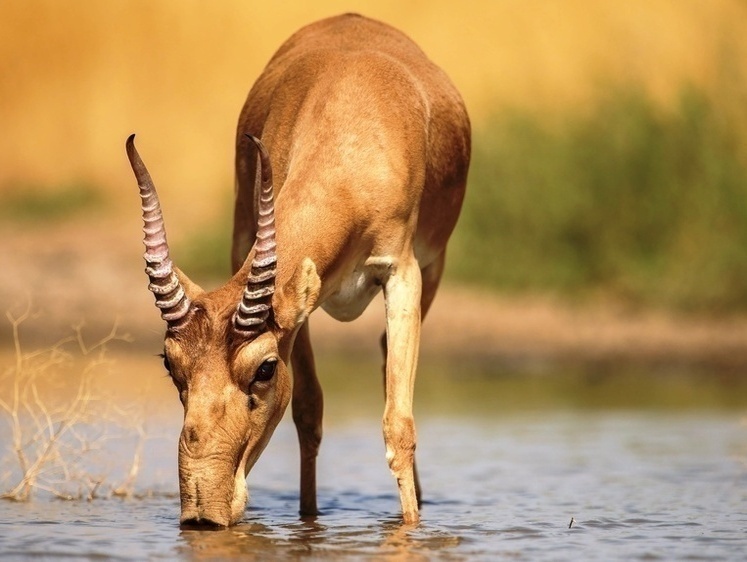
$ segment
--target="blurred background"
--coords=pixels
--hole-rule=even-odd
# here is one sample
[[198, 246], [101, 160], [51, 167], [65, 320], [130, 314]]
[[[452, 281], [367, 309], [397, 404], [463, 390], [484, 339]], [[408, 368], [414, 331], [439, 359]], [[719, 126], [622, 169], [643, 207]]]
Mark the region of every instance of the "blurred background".
[[694, 355], [742, 365], [747, 304], [747, 30], [747, 4], [742, 0], [591, 0], [410, 1], [228, 2], [117, 0], [100, 1], [4, 0], [0, 6], [0, 223], [3, 238], [0, 300], [6, 310], [30, 299], [45, 319], [42, 332], [83, 320], [93, 326], [117, 319], [156, 342], [162, 330], [142, 273], [138, 199], [123, 144], [132, 131], [160, 190], [175, 261], [195, 279], [212, 286], [227, 276], [233, 182], [233, 141], [238, 113], [253, 82], [279, 44], [302, 25], [343, 11], [358, 11], [403, 29], [449, 74], [465, 98], [474, 126], [474, 151], [467, 201], [451, 246], [443, 302], [433, 315], [459, 324], [469, 336], [433, 338], [458, 350], [529, 354], [536, 352], [616, 357], [624, 351]]

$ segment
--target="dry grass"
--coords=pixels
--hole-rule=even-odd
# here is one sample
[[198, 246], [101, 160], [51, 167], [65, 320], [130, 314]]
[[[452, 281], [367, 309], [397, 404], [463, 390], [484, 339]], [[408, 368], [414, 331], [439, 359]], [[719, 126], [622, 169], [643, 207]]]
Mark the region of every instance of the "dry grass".
[[[1, 500], [27, 501], [38, 491], [63, 499], [93, 499], [102, 495], [128, 496], [133, 493], [140, 466], [144, 442], [147, 438], [142, 414], [106, 398], [96, 390], [95, 380], [111, 365], [106, 356], [109, 343], [124, 339], [115, 328], [106, 336], [91, 346], [85, 343], [80, 327], [70, 336], [45, 349], [25, 353], [21, 345], [20, 326], [31, 317], [31, 306], [19, 314], [7, 313], [12, 328], [16, 361], [2, 373], [4, 391], [0, 399], [0, 416], [6, 421], [10, 437], [7, 449], [0, 457]], [[114, 470], [101, 461], [111, 455], [106, 444], [126, 436], [136, 436], [132, 457], [126, 469]], [[112, 477], [113, 472], [119, 472], [122, 476]]]
[[683, 80], [717, 90], [720, 72], [744, 72], [747, 59], [747, 4], [738, 0], [536, 0], [478, 0], [465, 4], [442, 0], [404, 4], [396, 0], [263, 3], [236, 1], [207, 3], [194, 0], [108, 1], [5, 0], [0, 6], [0, 111], [0, 190], [36, 183], [51, 188], [73, 180], [90, 181], [112, 192], [133, 196], [122, 145], [129, 132], [139, 132], [141, 150], [153, 168], [171, 216], [191, 222], [197, 213], [214, 213], [229, 195], [232, 182], [232, 142], [238, 111], [253, 80], [281, 41], [303, 24], [331, 14], [355, 10], [383, 19], [407, 31], [455, 79], [477, 121], [502, 104], [554, 109], [585, 103], [597, 94], [600, 81], [637, 82], [664, 104], [678, 93]]

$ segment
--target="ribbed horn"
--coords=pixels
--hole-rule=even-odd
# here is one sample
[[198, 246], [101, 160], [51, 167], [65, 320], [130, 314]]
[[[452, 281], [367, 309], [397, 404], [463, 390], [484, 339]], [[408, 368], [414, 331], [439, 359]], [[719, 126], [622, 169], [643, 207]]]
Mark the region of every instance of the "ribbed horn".
[[269, 155], [262, 142], [253, 135], [246, 135], [258, 148], [261, 170], [261, 187], [258, 214], [258, 226], [254, 248], [255, 252], [243, 294], [234, 317], [234, 323], [236, 328], [253, 338], [266, 329], [266, 322], [272, 307], [272, 295], [274, 295], [277, 257], [275, 236], [274, 201], [272, 171]]
[[155, 295], [155, 303], [161, 312], [161, 316], [170, 327], [178, 327], [185, 319], [189, 310], [190, 302], [177, 276], [170, 258], [163, 217], [158, 196], [150, 175], [139, 155], [134, 144], [135, 135], [133, 134], [127, 139], [126, 149], [129, 160], [139, 186], [144, 225], [143, 225], [146, 267], [145, 271], [150, 281], [148, 288]]

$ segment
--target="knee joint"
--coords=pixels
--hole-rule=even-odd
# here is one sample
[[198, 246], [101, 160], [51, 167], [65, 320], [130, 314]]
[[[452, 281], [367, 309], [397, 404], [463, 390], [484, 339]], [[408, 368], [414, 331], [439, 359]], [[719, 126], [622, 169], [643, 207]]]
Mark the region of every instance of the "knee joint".
[[386, 456], [388, 464], [393, 471], [412, 465], [416, 443], [416, 436], [414, 420], [412, 417], [387, 416], [384, 421], [384, 435], [386, 447]]

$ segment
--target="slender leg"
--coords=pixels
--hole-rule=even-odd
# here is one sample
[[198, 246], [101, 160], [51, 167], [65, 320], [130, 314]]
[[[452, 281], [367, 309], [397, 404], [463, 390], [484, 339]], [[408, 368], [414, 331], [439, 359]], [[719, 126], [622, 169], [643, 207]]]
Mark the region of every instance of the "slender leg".
[[291, 355], [294, 380], [292, 400], [293, 419], [297, 430], [300, 448], [300, 515], [318, 515], [316, 492], [316, 461], [322, 437], [323, 396], [321, 387], [317, 379], [307, 320], [299, 330]]
[[[445, 251], [439, 257], [421, 271], [422, 286], [421, 301], [421, 324], [428, 312], [436, 294], [443, 273], [445, 261]], [[417, 469], [417, 461], [413, 457], [413, 472], [417, 504], [420, 508], [422, 504], [422, 490]], [[388, 349], [387, 344], [387, 335], [385, 331], [380, 338], [380, 344], [384, 360], [383, 368], [384, 390], [386, 397], [386, 370]]]
[[413, 257], [400, 262], [397, 268], [384, 283], [386, 315], [387, 349], [385, 382], [386, 400], [383, 422], [383, 430], [388, 464], [398, 484], [404, 522], [408, 524], [419, 522], [419, 517], [414, 468], [414, 454], [416, 441], [415, 426], [412, 412], [413, 394], [419, 344], [420, 324], [421, 272]]

